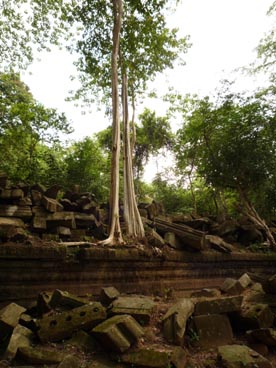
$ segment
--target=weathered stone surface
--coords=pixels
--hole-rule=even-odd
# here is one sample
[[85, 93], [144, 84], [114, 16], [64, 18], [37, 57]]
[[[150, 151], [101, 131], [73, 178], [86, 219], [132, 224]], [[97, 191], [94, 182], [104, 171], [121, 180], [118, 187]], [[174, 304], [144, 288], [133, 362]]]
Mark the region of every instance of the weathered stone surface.
[[230, 244], [226, 242], [221, 238], [219, 236], [211, 235], [206, 235], [205, 237], [205, 241], [207, 246], [221, 252], [226, 253], [231, 253], [234, 249], [234, 247]]
[[112, 306], [111, 313], [115, 315], [118, 314], [128, 314], [135, 318], [139, 323], [145, 324], [149, 323], [155, 304], [150, 298], [142, 296], [128, 296], [124, 297], [120, 296], [117, 299], [113, 301]]
[[221, 287], [221, 291], [229, 295], [236, 295], [241, 294], [244, 290], [244, 289], [240, 282], [237, 280], [230, 278], [226, 278], [222, 286]]
[[0, 228], [6, 228], [15, 227], [24, 228], [25, 226], [23, 220], [18, 218], [12, 217], [14, 218], [6, 217], [0, 217]]
[[46, 291], [39, 293], [37, 299], [37, 307], [38, 315], [41, 316], [44, 314], [49, 312], [52, 308], [49, 303], [50, 303], [52, 296], [52, 292], [49, 292]]
[[153, 229], [148, 229], [146, 233], [147, 239], [149, 244], [153, 246], [160, 247], [162, 247], [165, 243], [165, 241], [162, 236], [161, 236]]
[[231, 343], [233, 339], [233, 335], [231, 326], [228, 317], [225, 315], [214, 314], [212, 315], [206, 315], [194, 316], [193, 321], [194, 330], [198, 338], [196, 344], [204, 348], [209, 348], [223, 345]]
[[94, 302], [74, 309], [70, 311], [45, 317], [37, 321], [38, 335], [39, 339], [43, 342], [50, 341], [58, 341], [72, 336], [73, 332], [79, 329], [88, 330], [94, 327], [98, 323], [102, 322], [106, 317], [106, 310], [100, 303]]
[[82, 330], [80, 330], [70, 338], [67, 342], [70, 345], [76, 346], [77, 347], [85, 352], [92, 352], [95, 350], [96, 342], [93, 336]]
[[9, 343], [4, 354], [4, 359], [11, 360], [15, 357], [18, 348], [23, 347], [29, 347], [31, 344], [32, 333], [28, 328], [18, 325], [14, 328], [14, 329], [9, 341]]
[[18, 323], [21, 314], [25, 312], [27, 310], [21, 306], [14, 303], [12, 303], [0, 310], [0, 341], [4, 340], [9, 336], [12, 334], [13, 330], [16, 326]]
[[104, 305], [110, 305], [120, 294], [120, 293], [116, 288], [111, 286], [112, 287], [105, 287], [101, 289], [100, 296], [100, 302]]
[[42, 231], [47, 229], [46, 219], [47, 218], [39, 215], [35, 215], [32, 220], [32, 226], [34, 230], [38, 230]]
[[82, 365], [82, 361], [78, 358], [77, 357], [72, 355], [67, 355], [63, 360], [58, 366], [57, 368], [80, 368]]
[[264, 304], [247, 304], [247, 305], [243, 307], [243, 309], [241, 313], [241, 323], [243, 324], [246, 329], [251, 329], [268, 328], [272, 326], [274, 321], [274, 315], [269, 306]]
[[264, 343], [265, 344], [269, 346], [276, 346], [276, 330], [271, 328], [260, 328], [262, 329], [250, 330], [252, 331], [247, 331], [247, 335], [251, 341], [253, 340]]
[[163, 328], [163, 333], [167, 341], [180, 345], [182, 344], [185, 332], [187, 320], [192, 314], [194, 310], [194, 303], [189, 299], [184, 298], [170, 308], [165, 315], [162, 320]]
[[166, 232], [164, 236], [165, 243], [169, 245], [173, 248], [178, 249], [182, 249], [183, 247], [183, 246], [177, 236], [172, 232]]
[[93, 214], [75, 213], [75, 217], [77, 228], [92, 228], [98, 225], [99, 225], [97, 220], [95, 216]]
[[33, 190], [35, 189], [31, 190], [31, 196], [32, 202], [35, 206], [39, 206], [41, 204], [42, 196], [42, 192], [37, 190]]
[[234, 296], [232, 297], [226, 297], [209, 300], [205, 300], [197, 302], [195, 306], [194, 314], [197, 315], [218, 314], [228, 313], [233, 312], [237, 312], [241, 310], [242, 300], [243, 302], [243, 297], [241, 296]]
[[23, 206], [11, 205], [7, 205], [1, 204], [0, 207], [0, 216], [3, 217], [17, 217], [25, 220], [29, 220], [32, 216], [32, 211], [30, 206]]
[[166, 368], [172, 366], [176, 368], [185, 368], [187, 360], [186, 354], [182, 348], [177, 347], [169, 351], [166, 351], [162, 350], [162, 351], [155, 349], [138, 349], [134, 351], [128, 353], [124, 353], [124, 354], [120, 356], [120, 360], [124, 363], [128, 364], [132, 366], [139, 366], [153, 368]]
[[56, 289], [53, 293], [51, 299], [49, 303], [52, 308], [56, 308], [61, 306], [64, 307], [71, 309], [79, 307], [89, 303], [88, 301], [83, 298], [78, 297], [66, 291], [62, 291], [58, 289]]
[[59, 211], [61, 212], [56, 212], [48, 215], [46, 220], [47, 222], [47, 227], [52, 228], [50, 227], [57, 226], [62, 226], [67, 227], [71, 229], [75, 229], [76, 228], [75, 215], [73, 212]]
[[41, 200], [41, 203], [47, 211], [54, 213], [63, 210], [63, 207], [57, 200], [43, 196]]
[[218, 361], [222, 368], [250, 368], [254, 367], [263, 368], [273, 368], [270, 362], [255, 351], [251, 349], [246, 346], [240, 345], [227, 345], [218, 347]]
[[198, 298], [208, 297], [209, 298], [215, 297], [219, 297], [221, 294], [219, 290], [217, 289], [213, 289], [203, 288], [203, 289], [195, 291], [191, 293], [191, 297]]
[[36, 365], [37, 364], [41, 365], [46, 364], [57, 364], [63, 361], [66, 356], [66, 354], [62, 353], [62, 352], [51, 349], [42, 348], [36, 346], [35, 348], [31, 347], [23, 347], [18, 349], [16, 357], [19, 360], [28, 363]]
[[252, 280], [251, 279], [247, 273], [244, 273], [238, 280], [242, 287], [245, 289], [251, 285], [252, 284]]
[[134, 318], [129, 315], [119, 315], [111, 317], [111, 318], [96, 326], [92, 331], [95, 337], [100, 340], [103, 345], [110, 350], [120, 352], [124, 352], [144, 334], [143, 329]]

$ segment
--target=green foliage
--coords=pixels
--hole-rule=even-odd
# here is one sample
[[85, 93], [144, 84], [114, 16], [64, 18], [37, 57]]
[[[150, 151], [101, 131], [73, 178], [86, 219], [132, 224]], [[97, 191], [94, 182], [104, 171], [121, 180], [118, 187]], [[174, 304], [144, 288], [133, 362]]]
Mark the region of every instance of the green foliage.
[[31, 182], [39, 181], [46, 164], [43, 159], [46, 148], [42, 146], [54, 147], [59, 141], [59, 136], [61, 132], [67, 134], [71, 132], [71, 128], [64, 114], [58, 114], [56, 110], [47, 108], [35, 101], [27, 86], [20, 80], [20, 76], [15, 73], [5, 74], [0, 75], [0, 150], [2, 169], [6, 171], [10, 177], [16, 180], [23, 180]]
[[76, 184], [80, 185], [82, 191], [88, 191], [93, 192], [98, 200], [102, 201], [106, 201], [108, 196], [109, 176], [109, 166], [110, 164], [108, 158], [103, 153], [97, 140], [87, 137], [80, 141], [76, 142], [68, 148], [65, 159], [66, 171], [66, 187], [69, 188]]

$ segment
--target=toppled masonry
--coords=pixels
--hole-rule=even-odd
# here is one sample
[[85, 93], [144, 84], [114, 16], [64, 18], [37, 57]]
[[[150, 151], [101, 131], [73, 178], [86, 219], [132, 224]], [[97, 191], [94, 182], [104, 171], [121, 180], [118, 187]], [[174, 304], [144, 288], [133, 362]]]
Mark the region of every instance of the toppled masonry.
[[[271, 368], [275, 366], [276, 360], [275, 348], [276, 342], [275, 310], [276, 306], [276, 290], [271, 287], [275, 277], [262, 278], [258, 275], [243, 274], [238, 280], [231, 280], [240, 284], [240, 288], [226, 288], [230, 283], [226, 279], [220, 289], [208, 290], [195, 290], [184, 298], [177, 299], [138, 295], [123, 295], [112, 286], [102, 288], [100, 295], [94, 298], [92, 294], [81, 297], [59, 290], [39, 293], [36, 302], [25, 308], [12, 302], [0, 310], [0, 346], [1, 356], [0, 367], [13, 367], [26, 366], [31, 367], [82, 368], [103, 367], [107, 368], [140, 367], [165, 368], [169, 367], [182, 368], [237, 368], [242, 367]], [[253, 281], [260, 278], [264, 286], [270, 284], [269, 295], [264, 291], [261, 283]]]

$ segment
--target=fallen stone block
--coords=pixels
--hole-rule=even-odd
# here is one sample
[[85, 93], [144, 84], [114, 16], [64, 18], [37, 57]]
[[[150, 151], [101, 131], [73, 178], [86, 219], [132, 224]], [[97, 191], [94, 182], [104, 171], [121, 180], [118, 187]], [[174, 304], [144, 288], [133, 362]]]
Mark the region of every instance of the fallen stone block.
[[227, 368], [237, 368], [241, 367], [248, 368], [254, 367], [263, 368], [272, 368], [272, 364], [265, 358], [259, 354], [255, 351], [246, 346], [242, 345], [227, 345], [218, 347], [218, 362], [220, 367]]
[[226, 242], [221, 238], [219, 236], [213, 235], [206, 235], [205, 237], [205, 241], [207, 246], [216, 250], [223, 253], [231, 253], [234, 249], [234, 247], [230, 244]]
[[85, 352], [92, 352], [95, 350], [96, 344], [95, 338], [86, 332], [82, 330], [81, 330], [74, 334], [68, 341], [67, 339], [67, 344], [70, 345], [78, 347], [79, 349], [84, 351]]
[[51, 228], [59, 226], [63, 226], [71, 229], [75, 229], [76, 227], [75, 216], [73, 212], [69, 212], [61, 211], [60, 212], [56, 212], [48, 215], [46, 220], [47, 222], [47, 228], [51, 229]]
[[100, 296], [100, 301], [102, 304], [107, 306], [111, 304], [120, 294], [120, 292], [114, 287], [105, 287], [101, 289]]
[[194, 316], [192, 326], [192, 330], [196, 339], [193, 341], [195, 345], [199, 346], [203, 348], [210, 348], [227, 344], [231, 343], [233, 339], [233, 334], [230, 322], [226, 315], [212, 314], [214, 315], [206, 315]]
[[217, 289], [213, 289], [203, 288], [203, 289], [195, 291], [191, 293], [191, 297], [196, 298], [201, 298], [205, 297], [209, 298], [218, 297], [221, 295], [220, 291]]
[[167, 351], [166, 350], [148, 349], [141, 348], [131, 352], [125, 353], [120, 356], [120, 362], [128, 364], [131, 366], [138, 366], [153, 368], [168, 368], [166, 367], [185, 368], [187, 360], [186, 354], [181, 347], [177, 347]]
[[1, 229], [12, 228], [24, 228], [25, 226], [23, 220], [22, 220], [18, 218], [4, 217], [0, 217], [0, 227]]
[[82, 361], [80, 359], [73, 355], [67, 355], [63, 360], [58, 366], [57, 368], [80, 368], [82, 365]]
[[14, 303], [12, 303], [0, 310], [0, 341], [6, 340], [12, 334], [13, 330], [17, 325], [20, 317], [22, 313], [23, 313], [27, 310], [21, 306]]
[[241, 310], [240, 319], [240, 323], [242, 323], [245, 329], [251, 329], [268, 328], [272, 326], [274, 321], [274, 314], [268, 305], [262, 304], [246, 304], [248, 305], [244, 306], [242, 312]]
[[242, 275], [238, 280], [242, 287], [245, 289], [251, 285], [253, 283], [251, 279], [247, 273], [246, 273]]
[[221, 291], [229, 295], [237, 295], [241, 294], [244, 290], [244, 289], [240, 282], [237, 280], [230, 278], [226, 278], [222, 286], [221, 287]]
[[54, 213], [63, 210], [63, 207], [57, 200], [43, 196], [41, 200], [41, 203], [47, 211]]
[[173, 232], [166, 232], [164, 236], [165, 243], [172, 247], [172, 248], [179, 249], [183, 249], [183, 246], [181, 242]]
[[7, 205], [1, 204], [0, 207], [0, 216], [3, 217], [15, 217], [27, 220], [31, 219], [32, 215], [32, 213], [31, 206], [23, 206], [11, 205]]
[[91, 303], [77, 308], [75, 308], [70, 311], [57, 314], [50, 316], [46, 316], [36, 322], [37, 326], [37, 334], [39, 338], [42, 342], [53, 341], [59, 341], [72, 336], [73, 333], [77, 330], [83, 329], [84, 330], [89, 330], [93, 328], [96, 324], [102, 322], [106, 317], [106, 310], [100, 303], [96, 302]]
[[67, 354], [61, 352], [56, 350], [43, 348], [36, 346], [35, 348], [31, 347], [25, 347], [19, 348], [16, 355], [16, 359], [27, 363], [36, 365], [37, 364], [41, 365], [46, 364], [57, 364], [63, 361]]
[[27, 328], [19, 325], [17, 325], [14, 329], [9, 341], [9, 343], [7, 347], [3, 356], [3, 358], [10, 361], [11, 360], [15, 357], [17, 352], [18, 348], [31, 346], [31, 340], [33, 335], [31, 331]]
[[149, 323], [152, 314], [155, 306], [155, 303], [149, 298], [142, 296], [130, 296], [124, 297], [120, 296], [115, 300], [113, 301], [112, 306], [111, 313], [112, 315], [125, 314], [129, 314], [134, 318], [140, 323], [144, 325]]
[[181, 345], [183, 341], [186, 327], [187, 320], [192, 314], [194, 310], [194, 303], [189, 299], [183, 299], [177, 303], [170, 308], [165, 315], [162, 320], [162, 324], [163, 328], [162, 328], [164, 336], [168, 342], [178, 344], [176, 345]]
[[262, 328], [260, 329], [259, 329], [247, 331], [247, 337], [248, 337], [250, 341], [255, 341], [263, 343], [269, 346], [275, 347], [276, 345], [276, 330], [271, 328]]
[[52, 292], [49, 292], [46, 291], [39, 293], [37, 299], [37, 311], [39, 316], [41, 316], [51, 311], [52, 309], [51, 305], [50, 307], [50, 303], [52, 296]]
[[111, 318], [96, 326], [92, 331], [95, 337], [107, 348], [113, 351], [124, 352], [131, 347], [131, 345], [137, 341], [144, 333], [142, 327], [138, 323], [132, 316], [128, 315], [119, 315], [111, 317]]
[[57, 289], [53, 292], [50, 302], [49, 300], [49, 305], [54, 309], [58, 307], [64, 307], [68, 309], [71, 309], [79, 307], [89, 303], [90, 302], [82, 298], [76, 296], [66, 291], [62, 291], [58, 289]]
[[46, 219], [47, 218], [39, 215], [35, 215], [32, 220], [32, 226], [33, 230], [42, 231], [47, 229]]
[[81, 228], [81, 229], [85, 228], [85, 229], [89, 228], [93, 228], [99, 226], [99, 224], [96, 218], [93, 214], [75, 213], [75, 217], [76, 223], [77, 228]]
[[237, 312], [241, 310], [242, 300], [243, 302], [243, 297], [241, 296], [234, 296], [232, 297], [226, 297], [209, 300], [205, 300], [197, 302], [195, 306], [194, 314], [197, 315], [220, 314], [221, 314], [233, 312]]

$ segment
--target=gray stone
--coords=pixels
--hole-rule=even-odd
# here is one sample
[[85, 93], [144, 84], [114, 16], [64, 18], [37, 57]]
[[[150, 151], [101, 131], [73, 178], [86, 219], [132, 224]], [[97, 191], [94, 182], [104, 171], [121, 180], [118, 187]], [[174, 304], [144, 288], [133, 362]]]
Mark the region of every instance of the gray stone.
[[92, 331], [95, 337], [107, 348], [113, 351], [124, 352], [131, 347], [131, 345], [137, 341], [144, 333], [142, 328], [134, 318], [129, 315], [119, 315], [111, 317], [111, 318], [96, 326]]
[[89, 303], [89, 301], [88, 301], [83, 298], [78, 297], [66, 291], [62, 291], [58, 289], [56, 289], [53, 293], [51, 299], [49, 303], [52, 308], [56, 308], [62, 306], [62, 307], [66, 307], [70, 309], [82, 306]]
[[114, 287], [105, 287], [101, 289], [100, 296], [100, 300], [103, 305], [110, 305], [120, 294], [120, 292]]
[[17, 352], [16, 359], [17, 359], [24, 362], [36, 365], [37, 364], [41, 365], [46, 364], [55, 364], [59, 363], [63, 361], [67, 354], [62, 353], [62, 352], [51, 349], [42, 348], [37, 346], [35, 348], [31, 347], [25, 347], [19, 348]]
[[217, 289], [213, 289], [203, 288], [203, 289], [195, 291], [191, 293], [191, 297], [196, 298], [201, 298], [206, 297], [210, 298], [215, 297], [219, 297], [221, 294], [219, 290]]
[[166, 232], [164, 236], [165, 243], [169, 245], [173, 248], [178, 249], [183, 249], [183, 246], [181, 242], [173, 232]]
[[186, 354], [182, 348], [177, 347], [167, 351], [165, 350], [161, 351], [153, 348], [149, 349], [142, 348], [125, 354], [121, 355], [120, 360], [124, 363], [126, 363], [132, 366], [138, 366], [153, 368], [168, 368], [166, 367], [185, 368], [187, 360]]
[[40, 293], [39, 292], [37, 299], [37, 307], [38, 315], [41, 316], [44, 314], [49, 312], [52, 308], [49, 303], [50, 303], [52, 296], [52, 294], [54, 293], [45, 291]]
[[15, 356], [19, 347], [29, 347], [31, 344], [32, 333], [28, 328], [18, 325], [17, 325], [14, 329], [9, 341], [9, 343], [6, 349], [3, 357], [8, 360], [12, 360]]
[[96, 302], [91, 303], [71, 310], [72, 311], [63, 312], [59, 314], [55, 314], [50, 316], [46, 316], [36, 322], [38, 331], [37, 332], [39, 338], [42, 342], [53, 341], [59, 341], [72, 336], [75, 331], [81, 329], [85, 330], [89, 330], [95, 326], [98, 323], [102, 322], [106, 317], [106, 310], [101, 304]]
[[244, 290], [244, 289], [240, 282], [237, 280], [230, 278], [226, 278], [222, 286], [221, 287], [221, 291], [229, 295], [236, 295], [241, 294]]
[[269, 346], [271, 346], [275, 347], [276, 345], [276, 330], [271, 328], [260, 328], [262, 329], [250, 330], [252, 331], [247, 331], [247, 335], [252, 341], [252, 339], [256, 341], [261, 342]]
[[208, 300], [205, 300], [197, 302], [195, 306], [194, 314], [197, 315], [218, 314], [228, 313], [233, 312], [237, 312], [241, 310], [242, 300], [243, 302], [243, 297], [241, 296], [233, 296], [231, 297], [226, 297]]
[[245, 289], [251, 285], [252, 284], [252, 280], [251, 279], [247, 273], [244, 273], [238, 280], [243, 288]]
[[250, 368], [254, 367], [263, 368], [272, 368], [272, 364], [265, 358], [263, 357], [255, 351], [246, 346], [242, 345], [227, 345], [218, 347], [218, 361], [221, 367], [226, 368]]
[[272, 326], [274, 321], [274, 315], [269, 306], [264, 304], [248, 304], [244, 306], [240, 316], [241, 316], [241, 322], [244, 326], [247, 329], [251, 329], [268, 328]]
[[17, 325], [20, 317], [22, 313], [23, 313], [27, 310], [21, 306], [14, 303], [11, 303], [5, 307], [0, 310], [0, 341], [6, 340], [12, 334], [13, 330]]
[[129, 314], [134, 318], [140, 323], [144, 325], [149, 323], [152, 314], [155, 306], [155, 303], [150, 298], [142, 296], [128, 296], [124, 297], [120, 296], [115, 300], [113, 301], [112, 306], [111, 312], [113, 315], [124, 314]]
[[233, 339], [233, 335], [231, 326], [228, 317], [225, 315], [214, 314], [212, 315], [206, 315], [194, 316], [193, 321], [193, 326], [194, 332], [197, 337], [195, 344], [203, 348], [210, 348], [227, 344], [231, 343]]
[[80, 368], [82, 365], [82, 361], [78, 358], [77, 357], [72, 355], [67, 355], [63, 360], [58, 366], [57, 368]]
[[95, 339], [91, 335], [86, 332], [82, 330], [80, 330], [70, 338], [67, 342], [69, 345], [73, 345], [86, 352], [91, 352], [95, 350], [96, 343]]
[[174, 343], [178, 345], [181, 345], [183, 341], [186, 327], [187, 320], [192, 314], [194, 310], [194, 303], [189, 299], [184, 298], [170, 308], [165, 315], [162, 320], [163, 328], [163, 333], [167, 341]]

